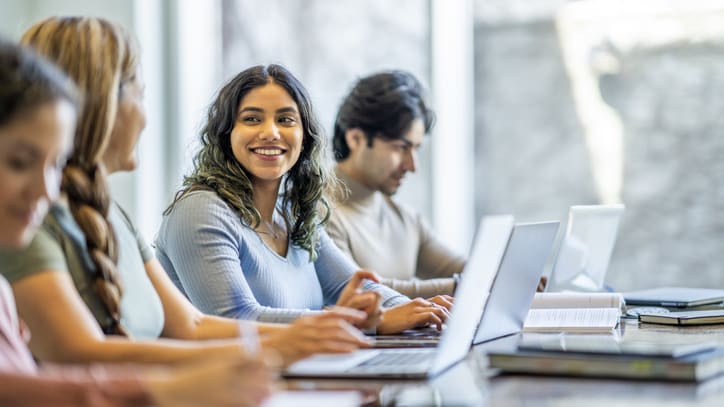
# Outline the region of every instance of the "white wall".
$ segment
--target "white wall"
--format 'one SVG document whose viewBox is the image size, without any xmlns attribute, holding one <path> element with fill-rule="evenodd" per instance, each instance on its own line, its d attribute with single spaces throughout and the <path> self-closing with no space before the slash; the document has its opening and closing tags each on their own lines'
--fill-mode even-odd
<svg viewBox="0 0 724 407">
<path fill-rule="evenodd" d="M 55 15 L 71 16 L 78 15 L 103 17 L 116 22 L 135 32 L 141 45 L 143 75 L 146 82 L 146 95 L 147 127 L 138 144 L 139 168 L 135 173 L 114 174 L 110 179 L 112 195 L 128 212 L 146 238 L 151 239 L 157 228 L 163 206 L 167 203 L 165 156 L 164 152 L 166 115 L 163 103 L 166 77 L 163 73 L 164 65 L 164 21 L 162 0 L 106 0 L 102 1 L 86 0 L 3 0 L 0 6 L 0 35 L 16 41 L 30 25 L 44 18 Z"/>
<path fill-rule="evenodd" d="M 54 15 L 90 15 L 107 17 L 128 27 L 132 27 L 134 5 L 133 1 L 121 0 L 106 0 L 102 1 L 86 0 L 3 0 L 0 6 L 0 34 L 16 39 L 33 23 L 43 18 Z"/>
<path fill-rule="evenodd" d="M 433 102 L 437 120 L 434 130 L 432 156 L 433 218 L 434 226 L 441 241 L 456 249 L 460 253 L 467 255 L 477 222 L 475 218 L 473 178 L 474 160 L 474 116 L 473 107 L 474 103 L 473 44 L 474 31 L 473 22 L 473 5 L 471 0 L 459 0 L 456 7 L 451 7 L 446 1 L 436 0 L 431 3 L 431 70 Z"/>
</svg>

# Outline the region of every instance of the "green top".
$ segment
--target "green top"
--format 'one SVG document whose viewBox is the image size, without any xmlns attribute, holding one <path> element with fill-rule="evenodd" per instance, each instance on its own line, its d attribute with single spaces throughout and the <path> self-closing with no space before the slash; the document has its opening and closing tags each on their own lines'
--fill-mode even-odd
<svg viewBox="0 0 724 407">
<path fill-rule="evenodd" d="M 78 292 L 98 322 L 104 329 L 110 327 L 111 320 L 93 285 L 93 280 L 89 271 L 95 267 L 87 251 L 85 237 L 66 206 L 56 203 L 51 209 L 42 226 L 28 248 L 16 251 L 0 250 L 0 272 L 12 283 L 34 274 L 50 270 L 70 273 Z M 118 269 L 123 288 L 121 307 L 122 322 L 134 339 L 150 339 L 159 337 L 164 326 L 164 315 L 160 299 L 145 271 L 144 264 L 153 258 L 153 251 L 134 227 L 122 209 L 114 202 L 109 211 L 109 220 L 116 234 L 118 245 Z"/>
</svg>

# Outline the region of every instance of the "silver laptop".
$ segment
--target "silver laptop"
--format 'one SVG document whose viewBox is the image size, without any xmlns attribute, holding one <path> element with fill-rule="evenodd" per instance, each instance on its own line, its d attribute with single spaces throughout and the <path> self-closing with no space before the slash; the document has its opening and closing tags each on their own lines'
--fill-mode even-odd
<svg viewBox="0 0 724 407">
<path fill-rule="evenodd" d="M 513 229 L 513 218 L 510 214 L 483 218 L 480 223 L 472 250 L 460 282 L 447 327 L 443 332 L 438 346 L 433 348 L 397 349 L 362 349 L 349 354 L 325 354 L 312 356 L 291 365 L 283 374 L 288 377 L 334 377 L 367 378 L 425 378 L 435 376 L 461 360 L 467 355 L 475 335 L 476 327 L 485 306 L 486 296 L 497 273 Z"/>
<path fill-rule="evenodd" d="M 556 221 L 520 224 L 515 226 L 499 270 L 492 285 L 488 300 L 476 333 L 474 344 L 477 344 L 520 332 L 522 329 L 546 263 L 551 253 L 560 222 Z"/>
<path fill-rule="evenodd" d="M 474 344 L 480 343 L 516 333 L 521 331 L 547 260 L 551 253 L 560 222 L 553 221 L 549 222 L 515 224 L 499 269 L 495 275 L 476 333 Z M 387 336 L 376 340 L 375 347 L 424 347 L 437 346 L 438 340 L 428 334 L 418 335 L 414 333 L 410 335 Z"/>
<path fill-rule="evenodd" d="M 604 281 L 613 249 L 615 244 L 620 219 L 625 207 L 621 204 L 614 205 L 579 205 L 570 207 L 568 222 L 565 235 L 562 240 L 554 266 L 550 276 L 546 291 L 605 291 Z"/>
</svg>

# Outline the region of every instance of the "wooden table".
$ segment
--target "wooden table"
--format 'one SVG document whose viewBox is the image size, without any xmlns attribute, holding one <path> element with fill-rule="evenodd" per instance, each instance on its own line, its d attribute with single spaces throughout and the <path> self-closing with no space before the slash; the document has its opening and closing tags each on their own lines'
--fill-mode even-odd
<svg viewBox="0 0 724 407">
<path fill-rule="evenodd" d="M 365 405 L 374 406 L 550 406 L 616 407 L 621 406 L 647 407 L 652 406 L 711 406 L 724 407 L 724 376 L 700 383 L 653 382 L 565 377 L 547 377 L 516 375 L 498 375 L 487 367 L 486 351 L 490 349 L 514 347 L 518 337 L 514 336 L 479 345 L 473 348 L 465 360 L 439 376 L 426 381 L 368 380 L 290 380 L 285 382 L 290 389 L 353 389 L 363 392 Z M 678 328 L 661 325 L 643 324 L 630 320 L 623 320 L 616 332 L 625 341 L 663 341 L 673 343 L 688 343 L 711 341 L 724 345 L 724 325 Z"/>
</svg>

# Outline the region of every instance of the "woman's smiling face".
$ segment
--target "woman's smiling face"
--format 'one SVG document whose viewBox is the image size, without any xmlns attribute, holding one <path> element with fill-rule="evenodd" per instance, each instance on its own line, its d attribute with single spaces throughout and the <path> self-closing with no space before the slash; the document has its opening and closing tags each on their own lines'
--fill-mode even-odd
<svg viewBox="0 0 724 407">
<path fill-rule="evenodd" d="M 44 104 L 28 114 L 14 120 L 0 128 L 0 177 L 2 184 L 0 191 L 0 247 L 21 247 L 29 243 L 45 215 L 50 203 L 59 193 L 62 170 L 72 145 L 77 113 L 74 107 L 66 101 L 57 101 Z"/>
<path fill-rule="evenodd" d="M 300 156 L 304 134 L 303 125 L 297 104 L 285 89 L 273 81 L 262 86 L 253 89 L 245 95 L 238 106 L 237 117 L 230 138 L 231 149 L 236 159 L 249 173 L 253 184 L 268 182 L 280 183 L 281 179 L 296 163 Z"/>
</svg>

